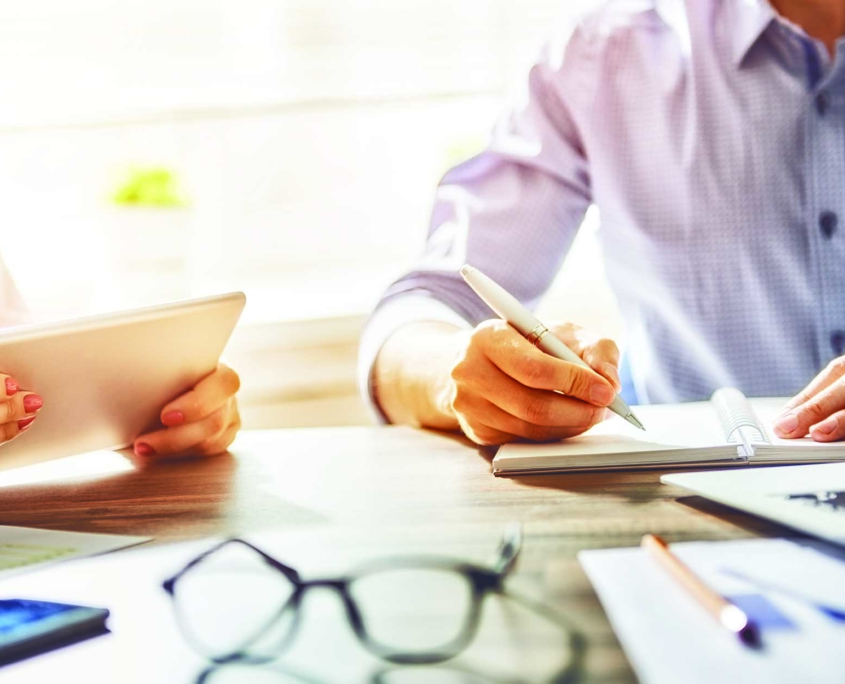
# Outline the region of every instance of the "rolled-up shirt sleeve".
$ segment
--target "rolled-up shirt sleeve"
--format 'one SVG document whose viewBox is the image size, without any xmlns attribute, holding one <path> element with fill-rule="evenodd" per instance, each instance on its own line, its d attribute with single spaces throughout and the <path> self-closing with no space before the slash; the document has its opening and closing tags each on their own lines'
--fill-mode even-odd
<svg viewBox="0 0 845 684">
<path fill-rule="evenodd" d="M 556 276 L 592 198 L 588 165 L 578 126 L 594 92 L 594 66 L 589 44 L 577 28 L 561 48 L 547 45 L 529 72 L 527 87 L 500 118 L 483 153 L 449 171 L 438 186 L 424 252 L 411 271 L 389 286 L 364 330 L 359 353 L 359 386 L 375 417 L 385 420 L 378 407 L 372 382 L 374 362 L 384 342 L 401 327 L 414 322 L 443 321 L 470 328 L 494 315 L 465 283 L 458 271 L 467 262 L 486 273 L 532 309 Z"/>
</svg>

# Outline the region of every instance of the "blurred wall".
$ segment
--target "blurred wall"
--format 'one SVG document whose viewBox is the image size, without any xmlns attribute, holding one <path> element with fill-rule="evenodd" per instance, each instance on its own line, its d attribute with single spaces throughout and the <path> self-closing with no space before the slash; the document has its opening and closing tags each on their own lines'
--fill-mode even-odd
<svg viewBox="0 0 845 684">
<path fill-rule="evenodd" d="M 234 289 L 246 290 L 250 304 L 227 356 L 242 370 L 247 425 L 260 426 L 362 422 L 367 419 L 354 390 L 355 347 L 364 316 L 388 282 L 401 273 L 421 246 L 435 185 L 446 168 L 480 148 L 509 90 L 547 35 L 561 35 L 590 0 L 211 0 L 30 0 L 0 6 L 0 250 L 37 318 L 54 318 Z M 593 216 L 564 272 L 544 305 L 548 318 L 575 318 L 615 335 L 619 324 L 600 269 Z M 131 168 L 164 167 L 176 176 L 186 206 L 171 209 L 116 206 L 111 197 Z"/>
</svg>

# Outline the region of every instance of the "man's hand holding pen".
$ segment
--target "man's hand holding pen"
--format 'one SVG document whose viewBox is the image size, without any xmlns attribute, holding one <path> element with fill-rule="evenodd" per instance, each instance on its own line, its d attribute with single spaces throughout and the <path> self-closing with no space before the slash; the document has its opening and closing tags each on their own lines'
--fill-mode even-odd
<svg viewBox="0 0 845 684">
<path fill-rule="evenodd" d="M 613 401 L 620 387 L 617 369 L 619 353 L 613 341 L 592 336 L 583 329 L 571 324 L 552 326 L 550 331 L 581 357 L 593 370 L 558 359 L 538 349 L 505 321 L 489 320 L 480 324 L 468 336 L 466 345 L 451 373 L 451 407 L 465 433 L 474 441 L 483 445 L 499 444 L 521 438 L 539 441 L 555 440 L 578 435 L 604 419 L 607 406 Z"/>
</svg>

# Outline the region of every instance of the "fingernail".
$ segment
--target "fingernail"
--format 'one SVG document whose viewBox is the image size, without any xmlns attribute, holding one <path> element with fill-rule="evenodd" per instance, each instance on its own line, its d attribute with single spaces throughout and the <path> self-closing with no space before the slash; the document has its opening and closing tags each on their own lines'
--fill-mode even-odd
<svg viewBox="0 0 845 684">
<path fill-rule="evenodd" d="M 162 422 L 165 426 L 169 427 L 181 425 L 185 422 L 185 418 L 184 414 L 180 411 L 171 411 L 163 415 Z"/>
<path fill-rule="evenodd" d="M 37 411 L 42 408 L 43 404 L 43 398 L 36 394 L 32 394 L 26 396 L 23 401 L 23 405 L 26 412 L 33 412 Z"/>
<path fill-rule="evenodd" d="M 26 418 L 25 418 L 18 421 L 18 426 L 20 431 L 23 431 L 30 427 L 35 420 L 37 416 L 31 416 Z"/>
<path fill-rule="evenodd" d="M 6 392 L 7 396 L 13 396 L 19 390 L 19 386 L 16 380 L 10 377 L 6 377 L 5 382 Z"/>
<path fill-rule="evenodd" d="M 838 426 L 838 422 L 837 418 L 832 416 L 813 427 L 813 431 L 817 431 L 826 434 L 830 434 L 834 432 Z"/>
<path fill-rule="evenodd" d="M 600 405 L 605 405 L 611 403 L 614 397 L 614 392 L 609 386 L 602 384 L 596 384 L 591 387 L 590 396 L 591 401 Z"/>
<path fill-rule="evenodd" d="M 607 363 L 603 364 L 602 369 L 604 375 L 612 380 L 616 388 L 621 388 L 621 383 L 616 366 L 608 361 Z"/>
<path fill-rule="evenodd" d="M 148 444 L 143 442 L 139 442 L 135 444 L 134 451 L 135 454 L 142 457 L 146 457 L 155 454 L 155 450 Z"/>
<path fill-rule="evenodd" d="M 145 442 L 138 442 L 135 446 L 135 453 L 139 456 L 151 456 L 155 453 L 155 449 Z"/>
<path fill-rule="evenodd" d="M 794 413 L 790 413 L 777 419 L 774 425 L 775 429 L 783 433 L 790 433 L 796 430 L 799 423 L 798 416 Z"/>
</svg>

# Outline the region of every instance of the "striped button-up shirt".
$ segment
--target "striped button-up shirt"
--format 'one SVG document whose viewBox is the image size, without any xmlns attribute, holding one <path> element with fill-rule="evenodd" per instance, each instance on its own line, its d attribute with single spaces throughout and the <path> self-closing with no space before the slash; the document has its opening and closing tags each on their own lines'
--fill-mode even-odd
<svg viewBox="0 0 845 684">
<path fill-rule="evenodd" d="M 486 272 L 531 308 L 555 278 L 588 207 L 595 203 L 600 214 L 599 238 L 611 287 L 615 291 L 625 323 L 623 374 L 626 397 L 632 404 L 703 399 L 719 386 L 736 386 L 750 396 L 795 394 L 831 359 L 845 352 L 845 45 L 841 40 L 832 60 L 823 44 L 777 14 L 766 0 L 609 1 L 582 21 L 560 46 L 549 45 L 528 75 L 526 94 L 501 117 L 485 152 L 448 172 L 438 190 L 425 252 L 413 270 L 390 287 L 369 324 L 362 342 L 360 374 L 365 389 L 380 344 L 399 326 L 414 320 L 444 320 L 472 326 L 492 315 L 457 274 L 465 260 Z"/>
</svg>

